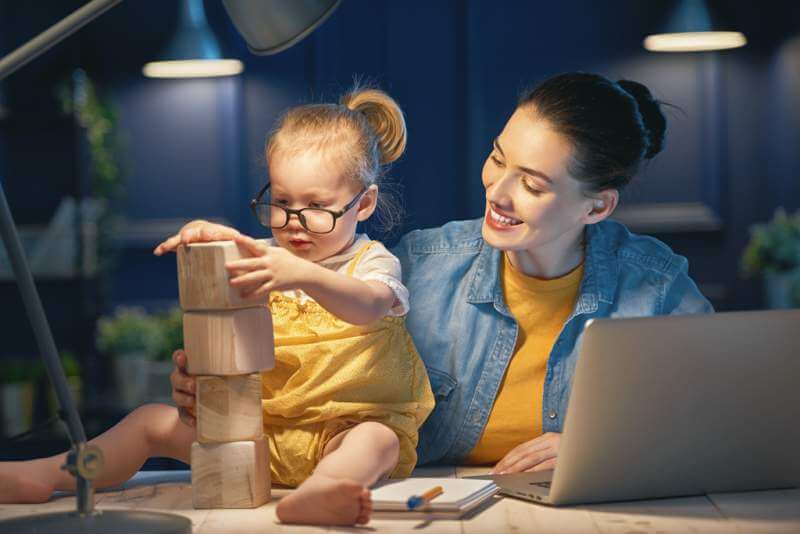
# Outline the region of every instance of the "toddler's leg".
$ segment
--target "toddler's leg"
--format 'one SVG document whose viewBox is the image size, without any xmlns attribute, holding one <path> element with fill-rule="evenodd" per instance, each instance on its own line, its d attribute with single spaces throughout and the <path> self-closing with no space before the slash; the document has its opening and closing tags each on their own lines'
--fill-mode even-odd
<svg viewBox="0 0 800 534">
<path fill-rule="evenodd" d="M 399 459 L 399 441 L 395 433 L 385 425 L 375 422 L 362 423 L 335 437 L 327 446 L 323 457 L 311 477 L 302 483 L 296 491 L 279 502 L 276 511 L 280 520 L 287 523 L 342 525 L 363 524 L 369 521 L 371 511 L 370 486 L 394 469 Z"/>
<path fill-rule="evenodd" d="M 134 475 L 149 457 L 162 456 L 174 458 L 188 463 L 195 430 L 180 421 L 177 409 L 167 405 L 151 404 L 138 408 L 113 427 L 89 442 L 100 448 L 104 454 L 105 466 L 99 478 L 94 481 L 95 488 L 103 488 L 120 484 Z M 29 503 L 46 501 L 55 490 L 75 490 L 75 478 L 60 467 L 66 462 L 66 452 L 52 457 L 20 462 L 0 462 L 0 503 Z"/>
</svg>

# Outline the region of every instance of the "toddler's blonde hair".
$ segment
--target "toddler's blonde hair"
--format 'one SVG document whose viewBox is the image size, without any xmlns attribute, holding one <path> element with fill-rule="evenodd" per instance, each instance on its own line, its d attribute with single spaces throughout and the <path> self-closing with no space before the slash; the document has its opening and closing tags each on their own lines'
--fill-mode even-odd
<svg viewBox="0 0 800 534">
<path fill-rule="evenodd" d="M 379 183 L 387 165 L 397 160 L 405 151 L 407 136 L 404 114 L 396 101 L 383 91 L 372 88 L 361 89 L 357 87 L 341 97 L 339 104 L 310 104 L 292 108 L 283 114 L 269 136 L 266 146 L 266 157 L 268 162 L 277 157 L 288 157 L 311 151 L 318 151 L 342 165 L 345 173 L 364 187 Z M 385 230 L 397 223 L 399 209 L 391 198 L 381 194 L 379 199 L 380 214 Z"/>
</svg>

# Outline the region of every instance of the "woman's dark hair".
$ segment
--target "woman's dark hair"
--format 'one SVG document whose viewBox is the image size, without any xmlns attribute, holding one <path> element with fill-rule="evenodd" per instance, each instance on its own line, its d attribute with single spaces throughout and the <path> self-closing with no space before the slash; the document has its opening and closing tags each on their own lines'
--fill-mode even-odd
<svg viewBox="0 0 800 534">
<path fill-rule="evenodd" d="M 651 159 L 662 149 L 666 128 L 666 119 L 661 110 L 661 103 L 653 98 L 647 87 L 634 81 L 624 80 L 613 82 L 600 75 L 581 73 L 567 73 L 550 78 L 520 97 L 518 108 L 532 106 L 539 117 L 549 122 L 555 130 L 567 137 L 574 147 L 574 153 L 569 170 L 573 177 L 584 183 L 590 191 L 597 192 L 606 189 L 621 189 L 631 181 L 643 159 Z"/>
</svg>

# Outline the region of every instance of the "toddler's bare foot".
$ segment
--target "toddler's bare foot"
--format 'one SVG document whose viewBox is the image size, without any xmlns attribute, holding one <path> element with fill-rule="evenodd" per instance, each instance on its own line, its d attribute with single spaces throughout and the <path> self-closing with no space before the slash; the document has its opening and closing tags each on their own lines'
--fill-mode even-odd
<svg viewBox="0 0 800 534">
<path fill-rule="evenodd" d="M 330 478 L 320 475 L 313 475 L 300 486 L 295 492 L 280 500 L 276 510 L 278 518 L 285 523 L 332 525 L 345 525 L 364 524 L 368 522 L 372 511 L 372 504 L 369 490 L 360 484 L 351 480 Z"/>
<path fill-rule="evenodd" d="M 9 462 L 10 463 L 0 464 L 0 504 L 20 504 L 39 503 L 46 502 L 51 496 L 54 490 L 53 486 L 41 482 L 35 478 L 31 477 L 30 469 L 27 469 L 23 463 Z"/>
</svg>

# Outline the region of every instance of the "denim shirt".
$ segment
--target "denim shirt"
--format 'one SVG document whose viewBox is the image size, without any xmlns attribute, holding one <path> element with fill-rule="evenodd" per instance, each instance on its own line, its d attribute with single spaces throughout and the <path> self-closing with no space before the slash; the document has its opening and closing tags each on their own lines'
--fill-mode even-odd
<svg viewBox="0 0 800 534">
<path fill-rule="evenodd" d="M 401 261 L 404 281 L 410 292 L 410 309 L 406 324 L 428 371 L 437 405 L 421 429 L 418 450 L 420 464 L 435 462 L 458 464 L 469 454 L 481 436 L 508 364 L 515 349 L 518 327 L 505 302 L 500 281 L 501 252 L 485 243 L 481 235 L 482 219 L 451 222 L 439 228 L 413 231 L 403 237 L 393 251 Z M 586 227 L 586 247 L 583 277 L 574 308 L 554 344 L 548 360 L 542 405 L 543 432 L 561 432 L 583 329 L 589 319 L 601 317 L 628 317 L 670 314 L 708 313 L 714 310 L 689 277 L 687 260 L 656 239 L 632 234 L 622 224 L 607 220 Z"/>
</svg>

